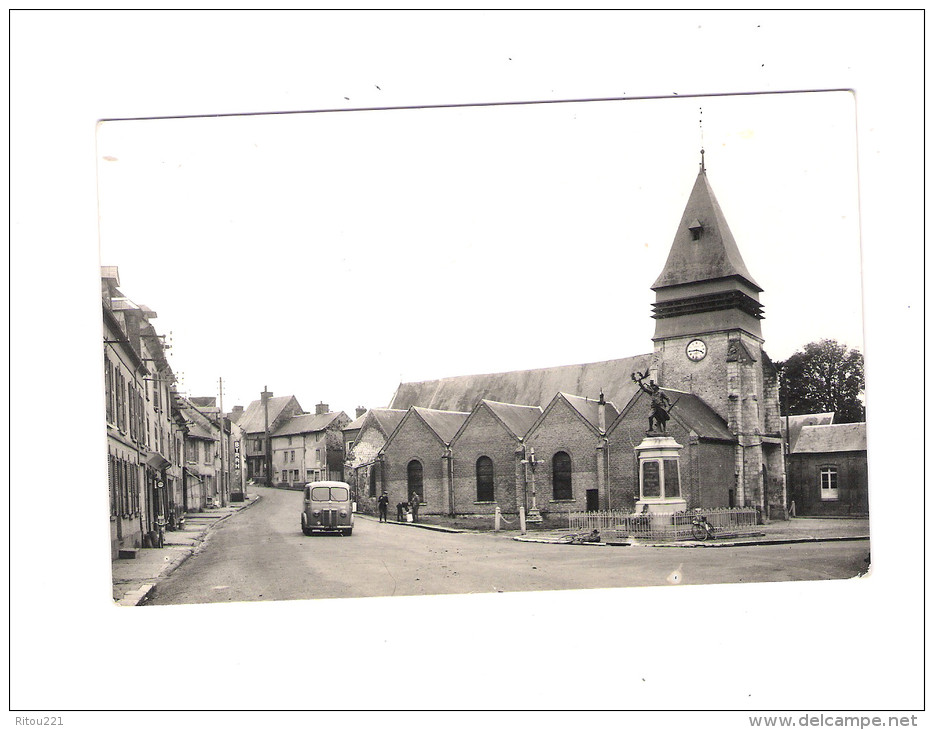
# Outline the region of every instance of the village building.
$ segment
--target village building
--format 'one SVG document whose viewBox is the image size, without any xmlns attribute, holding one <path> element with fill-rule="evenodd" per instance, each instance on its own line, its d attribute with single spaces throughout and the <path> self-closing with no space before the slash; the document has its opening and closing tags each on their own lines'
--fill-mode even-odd
<svg viewBox="0 0 934 730">
<path fill-rule="evenodd" d="M 408 411 L 402 410 L 376 408 L 368 410 L 344 428 L 345 450 L 345 475 L 355 492 L 358 510 L 371 514 L 377 514 L 377 502 L 381 481 L 378 471 L 378 454 Z"/>
<path fill-rule="evenodd" d="M 866 423 L 808 425 L 801 426 L 793 443 L 789 443 L 788 468 L 789 499 L 794 503 L 796 515 L 807 516 L 868 516 L 868 473 Z"/>
<path fill-rule="evenodd" d="M 176 395 L 176 405 L 186 424 L 184 448 L 185 460 L 185 478 L 182 501 L 183 511 L 200 511 L 220 504 L 219 485 L 221 469 L 219 455 L 220 427 L 194 403 L 195 399 Z"/>
<path fill-rule="evenodd" d="M 451 441 L 453 501 L 452 513 L 464 515 L 492 515 L 498 506 L 503 513 L 517 513 L 524 500 L 525 468 L 522 462 L 524 458 L 523 437 L 542 414 L 541 407 L 510 404 L 483 399 L 478 402 Z"/>
<path fill-rule="evenodd" d="M 495 374 L 461 376 L 399 385 L 391 401 L 390 408 L 466 411 L 482 400 L 543 407 L 545 411 L 523 439 L 527 465 L 524 500 L 517 484 L 517 500 L 530 510 L 529 495 L 533 494 L 539 511 L 632 510 L 639 495 L 636 448 L 648 432 L 649 390 L 660 388 L 668 402 L 671 434 L 682 448 L 681 496 L 690 507 L 755 507 L 766 517 L 785 517 L 787 501 L 777 373 L 763 347 L 761 289 L 747 269 L 707 177 L 702 155 L 700 169 L 684 210 L 662 272 L 651 287 L 655 293 L 653 351 L 649 354 L 596 363 Z M 436 464 L 439 438 L 406 444 L 406 463 Z M 469 488 L 465 478 L 442 483 L 440 498 L 448 487 L 456 491 L 437 507 L 476 508 L 458 487 Z M 456 443 L 449 450 L 446 469 L 461 475 L 477 466 L 470 462 L 481 449 L 473 442 L 462 467 Z M 388 483 L 403 484 L 403 475 L 398 471 Z M 441 482 L 445 468 L 437 468 L 437 479 Z M 390 440 L 386 450 L 400 451 Z"/>
<path fill-rule="evenodd" d="M 421 504 L 421 512 L 425 514 L 451 514 L 453 502 L 451 441 L 470 414 L 466 412 L 446 411 L 412 406 L 408 410 L 379 453 L 377 466 L 380 489 L 387 492 L 390 505 L 409 501 L 411 494 L 418 494 Z"/>
<path fill-rule="evenodd" d="M 343 411 L 331 412 L 326 403 L 318 403 L 314 414 L 297 414 L 282 422 L 271 435 L 273 483 L 289 487 L 303 485 L 308 482 L 327 480 L 343 481 L 343 440 L 341 429 L 351 421 Z"/>
<path fill-rule="evenodd" d="M 263 398 L 251 402 L 247 408 L 242 410 L 237 406 L 230 415 L 242 432 L 244 442 L 241 446 L 242 457 L 246 464 L 246 479 L 266 484 L 267 464 L 266 435 L 270 435 L 292 416 L 304 413 L 302 407 L 294 396 L 286 396 L 274 397 L 273 393 L 266 391 Z"/>
<path fill-rule="evenodd" d="M 158 317 L 156 312 L 125 297 L 121 290 L 118 267 L 101 266 L 101 284 L 103 319 L 104 386 L 107 433 L 112 557 L 118 557 L 121 552 L 153 545 L 168 522 L 169 494 L 175 491 L 181 472 L 179 455 L 174 453 L 172 435 L 178 427 L 172 416 L 171 387 L 175 379 L 166 358 L 165 345 L 149 321 Z"/>
</svg>

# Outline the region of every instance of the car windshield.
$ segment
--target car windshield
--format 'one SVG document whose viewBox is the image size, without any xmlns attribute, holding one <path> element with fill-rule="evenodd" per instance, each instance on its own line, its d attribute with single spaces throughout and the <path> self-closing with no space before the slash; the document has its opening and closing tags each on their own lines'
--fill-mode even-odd
<svg viewBox="0 0 934 730">
<path fill-rule="evenodd" d="M 311 499 L 314 501 L 347 501 L 349 497 L 348 489 L 345 487 L 334 487 L 318 486 L 311 489 Z"/>
</svg>

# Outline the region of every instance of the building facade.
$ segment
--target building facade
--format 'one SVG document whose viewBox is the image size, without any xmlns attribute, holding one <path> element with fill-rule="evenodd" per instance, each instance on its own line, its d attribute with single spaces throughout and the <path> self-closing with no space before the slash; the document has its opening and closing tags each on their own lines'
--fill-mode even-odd
<svg viewBox="0 0 934 730">
<path fill-rule="evenodd" d="M 271 435 L 273 483 L 283 486 L 301 486 L 308 482 L 327 480 L 343 481 L 343 464 L 344 458 L 342 429 L 351 422 L 344 412 L 329 412 L 327 404 L 318 403 L 315 414 L 299 414 L 283 421 Z"/>
</svg>

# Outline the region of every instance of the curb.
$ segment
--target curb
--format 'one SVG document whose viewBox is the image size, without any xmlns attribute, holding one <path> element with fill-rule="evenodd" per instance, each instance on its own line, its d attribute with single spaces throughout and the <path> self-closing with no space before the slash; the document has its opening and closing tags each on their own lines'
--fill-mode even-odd
<svg viewBox="0 0 934 730">
<path fill-rule="evenodd" d="M 690 541 L 662 543 L 656 542 L 621 541 L 594 543 L 570 543 L 558 539 L 514 537 L 513 540 L 521 542 L 561 545 L 576 545 L 629 546 L 635 545 L 643 547 L 674 549 L 707 548 L 724 548 L 809 543 L 856 541 L 864 540 L 868 541 L 870 536 L 857 536 L 812 537 L 802 538 L 779 538 L 771 540 L 762 540 L 738 542 L 737 541 L 709 542 Z"/>
<path fill-rule="evenodd" d="M 208 536 L 217 526 L 228 518 L 250 507 L 262 499 L 262 495 L 257 495 L 254 499 L 247 503 L 242 504 L 237 510 L 217 518 L 200 533 L 197 538 L 197 543 L 191 546 L 186 546 L 179 560 L 166 566 L 165 572 L 156 576 L 154 583 L 148 583 L 126 593 L 114 604 L 120 606 L 138 606 L 154 594 L 159 581 L 169 576 L 179 567 L 202 548 Z"/>
<path fill-rule="evenodd" d="M 384 524 L 393 524 L 406 527 L 410 527 L 435 531 L 449 533 L 464 533 L 472 531 L 427 524 L 428 523 L 418 523 L 400 522 L 394 521 L 388 521 Z M 356 517 L 372 521 L 379 522 L 378 518 L 372 516 L 359 513 L 355 513 Z"/>
</svg>

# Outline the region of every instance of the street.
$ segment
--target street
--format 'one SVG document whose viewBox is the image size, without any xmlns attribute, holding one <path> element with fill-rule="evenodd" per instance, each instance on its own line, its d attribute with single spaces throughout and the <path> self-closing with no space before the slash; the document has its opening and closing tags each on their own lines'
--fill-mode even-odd
<svg viewBox="0 0 934 730">
<path fill-rule="evenodd" d="M 300 532 L 301 492 L 259 488 L 260 502 L 222 522 L 198 552 L 159 585 L 151 605 L 328 598 L 481 593 L 685 584 L 743 583 L 850 578 L 866 570 L 868 540 L 723 548 L 668 548 L 561 545 L 520 542 L 511 539 L 516 533 L 443 533 L 357 516 L 353 537 L 324 534 L 307 537 Z"/>
</svg>

